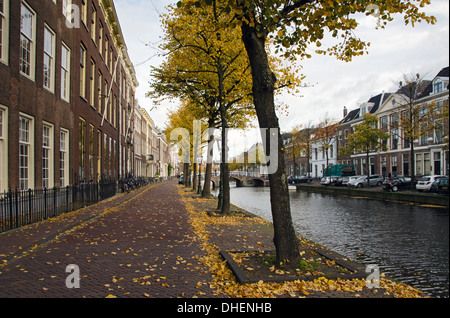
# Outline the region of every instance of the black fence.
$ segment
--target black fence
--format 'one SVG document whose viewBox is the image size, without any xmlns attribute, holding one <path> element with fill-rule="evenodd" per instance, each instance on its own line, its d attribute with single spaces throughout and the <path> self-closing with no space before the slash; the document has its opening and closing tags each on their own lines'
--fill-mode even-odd
<svg viewBox="0 0 450 318">
<path fill-rule="evenodd" d="M 11 190 L 0 195 L 0 233 L 26 225 L 50 218 L 91 205 L 116 195 L 116 180 L 103 180 L 97 183 L 91 182 L 78 184 L 61 188 L 25 190 Z"/>
</svg>

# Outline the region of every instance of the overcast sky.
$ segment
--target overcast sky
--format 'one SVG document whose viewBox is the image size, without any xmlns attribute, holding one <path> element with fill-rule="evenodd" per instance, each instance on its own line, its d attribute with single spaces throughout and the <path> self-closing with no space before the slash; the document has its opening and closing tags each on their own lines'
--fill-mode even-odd
<svg viewBox="0 0 450 318">
<path fill-rule="evenodd" d="M 438 19 L 435 25 L 420 23 L 413 28 L 409 25 L 405 26 L 402 17 L 389 25 L 385 30 L 376 30 L 376 18 L 369 16 L 358 20 L 361 25 L 356 33 L 361 39 L 371 42 L 368 55 L 357 57 L 350 63 L 341 62 L 332 57 L 315 55 L 310 59 L 301 62 L 308 86 L 301 89 L 301 96 L 283 96 L 277 99 L 289 105 L 289 114 L 279 114 L 281 131 L 290 131 L 296 124 L 317 123 L 327 114 L 337 120 L 341 120 L 344 106 L 351 110 L 358 107 L 358 103 L 364 102 L 383 91 L 391 92 L 396 89 L 395 83 L 402 79 L 403 74 L 420 74 L 431 80 L 441 69 L 449 65 L 449 0 L 431 0 L 431 4 L 426 11 Z M 159 13 L 164 12 L 167 5 L 177 1 L 163 0 L 116 0 L 114 1 L 131 60 L 134 63 L 139 83 L 136 96 L 141 106 L 146 109 L 159 128 L 164 128 L 167 120 L 166 113 L 167 107 L 177 107 L 168 103 L 153 109 L 153 102 L 145 97 L 150 79 L 150 67 L 158 65 L 161 61 L 156 48 L 161 41 L 162 32 L 160 26 Z"/>
</svg>

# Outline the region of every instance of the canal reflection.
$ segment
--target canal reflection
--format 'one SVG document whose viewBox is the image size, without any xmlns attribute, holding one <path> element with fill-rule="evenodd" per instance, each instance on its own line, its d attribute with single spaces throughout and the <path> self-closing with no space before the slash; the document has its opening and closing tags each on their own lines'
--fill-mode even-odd
<svg viewBox="0 0 450 318">
<path fill-rule="evenodd" d="M 447 209 L 423 207 L 373 200 L 291 191 L 291 210 L 295 229 L 302 236 L 364 264 L 377 264 L 380 268 L 381 272 L 392 278 L 411 285 L 434 297 L 448 297 L 449 293 L 449 213 Z M 231 202 L 236 205 L 268 220 L 272 220 L 270 209 L 270 197 L 268 188 L 231 188 Z"/>
</svg>

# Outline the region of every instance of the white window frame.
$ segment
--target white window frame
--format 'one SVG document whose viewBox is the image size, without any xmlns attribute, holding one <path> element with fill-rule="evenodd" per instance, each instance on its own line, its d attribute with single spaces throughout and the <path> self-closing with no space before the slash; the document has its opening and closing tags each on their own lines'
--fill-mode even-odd
<svg viewBox="0 0 450 318">
<path fill-rule="evenodd" d="M 62 44 L 61 55 L 61 97 L 64 101 L 69 102 L 70 102 L 70 77 L 71 52 L 70 48 L 64 43 Z"/>
<path fill-rule="evenodd" d="M 8 65 L 9 61 L 9 0 L 3 0 L 2 8 L 0 6 L 0 62 L 4 63 L 4 64 Z"/>
<path fill-rule="evenodd" d="M 8 108 L 4 107 L 5 106 L 0 105 L 0 193 L 9 190 L 7 189 L 8 185 L 8 129 L 5 127 L 8 127 Z"/>
<path fill-rule="evenodd" d="M 87 29 L 87 10 L 88 6 L 87 4 L 87 0 L 81 0 L 81 20 L 84 25 Z"/>
<path fill-rule="evenodd" d="M 66 19 L 70 21 L 71 19 L 71 10 L 72 0 L 62 0 L 62 12 Z"/>
<path fill-rule="evenodd" d="M 65 187 L 69 185 L 69 148 L 70 150 L 69 143 L 69 130 L 62 128 L 60 130 L 60 187 Z"/>
<path fill-rule="evenodd" d="M 43 126 L 42 139 L 43 140 L 42 145 L 43 152 L 42 153 L 42 182 L 43 188 L 49 189 L 54 187 L 54 125 L 44 122 Z"/>
<path fill-rule="evenodd" d="M 82 44 L 80 46 L 80 96 L 85 99 L 86 97 L 86 79 L 87 71 L 86 73 L 87 65 L 87 51 L 86 47 Z"/>
<path fill-rule="evenodd" d="M 94 5 L 92 5 L 91 25 L 90 30 L 91 34 L 91 38 L 93 41 L 95 45 L 97 45 L 96 41 L 97 31 L 97 11 Z"/>
<path fill-rule="evenodd" d="M 18 164 L 19 172 L 19 190 L 27 190 L 34 186 L 34 118 L 28 115 L 19 112 L 19 152 L 19 166 Z M 24 130 L 22 126 L 22 121 L 28 123 L 28 130 Z M 26 162 L 21 161 L 21 157 L 25 158 Z M 22 169 L 24 169 L 25 174 L 22 174 Z M 21 151 L 27 149 L 26 153 Z"/>
<path fill-rule="evenodd" d="M 48 90 L 54 94 L 55 76 L 55 66 L 56 44 L 56 36 L 53 30 L 45 23 L 44 30 L 44 46 L 43 77 L 43 84 L 44 88 Z M 51 40 L 47 39 L 47 35 L 51 37 Z M 50 69 L 46 75 L 46 68 Z M 50 44 L 50 48 L 46 47 Z"/>
<path fill-rule="evenodd" d="M 97 72 L 96 68 L 96 64 L 94 60 L 92 59 L 91 58 L 90 67 L 91 65 L 90 74 L 90 104 L 94 109 L 95 107 L 95 100 L 96 83 L 95 79 Z"/>
<path fill-rule="evenodd" d="M 35 66 L 36 58 L 35 54 L 36 50 L 36 14 L 26 2 L 22 0 L 21 5 L 21 24 L 20 39 L 19 66 L 20 74 L 28 78 L 33 81 L 35 81 Z M 23 22 L 22 19 L 23 10 L 26 10 L 32 15 L 29 27 L 32 29 L 27 32 L 26 28 L 28 25 Z M 23 57 L 24 50 L 28 51 L 28 60 L 25 60 Z M 23 42 L 27 42 L 28 46 L 22 46 Z M 24 66 L 24 63 L 28 64 L 28 66 Z"/>
</svg>

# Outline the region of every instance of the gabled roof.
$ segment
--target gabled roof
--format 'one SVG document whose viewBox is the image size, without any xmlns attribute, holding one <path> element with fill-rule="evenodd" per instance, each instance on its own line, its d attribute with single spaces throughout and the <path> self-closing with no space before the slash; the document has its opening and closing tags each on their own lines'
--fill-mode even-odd
<svg viewBox="0 0 450 318">
<path fill-rule="evenodd" d="M 349 112 L 345 118 L 341 121 L 341 124 L 343 124 L 351 121 L 359 117 L 359 115 L 360 109 L 358 108 L 359 109 L 355 109 Z"/>
<path fill-rule="evenodd" d="M 432 81 L 424 81 L 422 82 L 427 82 L 427 84 L 423 91 L 418 97 L 418 98 L 422 98 L 430 95 L 433 91 L 433 81 L 438 77 L 449 77 L 449 67 L 444 67 L 446 68 L 441 69 L 439 73 L 436 75 Z M 446 89 L 449 89 L 449 86 L 447 85 Z"/>
<path fill-rule="evenodd" d="M 373 104 L 372 109 L 371 107 L 370 113 L 373 114 L 377 111 L 382 104 L 384 102 L 388 99 L 391 94 L 392 93 L 382 93 L 377 95 L 370 98 L 367 103 Z M 341 121 L 341 125 L 352 121 L 356 119 L 360 118 L 360 107 L 349 112 L 345 118 Z"/>
<path fill-rule="evenodd" d="M 368 102 L 368 103 L 372 103 L 375 105 L 371 108 L 370 113 L 373 114 L 378 110 L 378 109 L 381 105 L 381 104 L 387 100 L 391 94 L 392 93 L 382 93 L 380 94 L 379 94 L 370 98 Z M 383 99 L 383 100 L 380 99 L 384 98 Z"/>
</svg>

